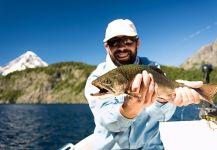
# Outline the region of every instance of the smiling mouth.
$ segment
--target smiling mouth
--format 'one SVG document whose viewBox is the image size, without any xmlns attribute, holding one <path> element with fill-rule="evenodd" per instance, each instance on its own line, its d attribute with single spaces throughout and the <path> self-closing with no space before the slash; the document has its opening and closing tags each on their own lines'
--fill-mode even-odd
<svg viewBox="0 0 217 150">
<path fill-rule="evenodd" d="M 118 52 L 116 56 L 121 59 L 123 58 L 127 58 L 129 55 L 129 53 L 127 52 L 120 52 L 119 54 Z"/>
<path fill-rule="evenodd" d="M 118 56 L 121 57 L 125 57 L 129 56 L 129 53 L 128 52 L 124 52 L 122 53 L 118 53 Z"/>
</svg>

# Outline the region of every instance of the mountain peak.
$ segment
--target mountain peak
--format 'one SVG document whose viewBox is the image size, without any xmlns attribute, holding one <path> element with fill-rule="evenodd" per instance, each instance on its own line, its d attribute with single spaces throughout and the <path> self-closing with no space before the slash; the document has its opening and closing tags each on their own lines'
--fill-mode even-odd
<svg viewBox="0 0 217 150">
<path fill-rule="evenodd" d="M 38 56 L 32 51 L 29 50 L 24 53 L 26 55 L 34 55 Z"/>
<path fill-rule="evenodd" d="M 217 58 L 216 60 L 217 52 L 217 38 L 214 42 L 207 45 L 202 46 L 194 55 L 189 58 L 182 64 L 181 65 L 182 68 L 187 69 L 193 68 L 197 68 L 201 67 L 202 64 L 211 64 L 215 67 L 217 67 Z"/>
<path fill-rule="evenodd" d="M 25 69 L 29 68 L 44 67 L 49 65 L 45 62 L 33 52 L 32 51 L 28 51 L 26 52 L 17 58 L 13 60 L 6 65 L 4 67 L 0 68 L 0 72 L 2 75 L 6 75 L 12 72 L 17 71 L 25 70 Z"/>
</svg>

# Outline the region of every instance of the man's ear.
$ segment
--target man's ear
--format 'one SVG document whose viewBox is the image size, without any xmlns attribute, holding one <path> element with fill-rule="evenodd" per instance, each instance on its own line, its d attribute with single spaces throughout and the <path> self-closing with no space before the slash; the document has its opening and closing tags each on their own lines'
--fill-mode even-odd
<svg viewBox="0 0 217 150">
<path fill-rule="evenodd" d="M 108 53 L 109 51 L 109 47 L 107 43 L 104 43 L 104 48 L 105 48 Z"/>
<path fill-rule="evenodd" d="M 140 39 L 138 39 L 137 42 L 137 50 L 139 48 L 140 44 Z"/>
</svg>

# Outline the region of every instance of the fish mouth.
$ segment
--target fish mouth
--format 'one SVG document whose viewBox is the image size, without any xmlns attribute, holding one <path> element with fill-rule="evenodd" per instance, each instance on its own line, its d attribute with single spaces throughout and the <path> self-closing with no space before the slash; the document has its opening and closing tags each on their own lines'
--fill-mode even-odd
<svg viewBox="0 0 217 150">
<path fill-rule="evenodd" d="M 115 92 L 110 86 L 104 85 L 93 85 L 96 86 L 99 90 L 99 92 L 95 93 L 91 93 L 91 96 L 101 96 L 113 94 L 114 96 Z"/>
</svg>

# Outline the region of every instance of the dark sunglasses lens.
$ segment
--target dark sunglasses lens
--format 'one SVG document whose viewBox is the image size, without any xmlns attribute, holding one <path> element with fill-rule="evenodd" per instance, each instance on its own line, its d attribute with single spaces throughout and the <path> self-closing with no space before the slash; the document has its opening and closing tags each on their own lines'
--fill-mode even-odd
<svg viewBox="0 0 217 150">
<path fill-rule="evenodd" d="M 127 37 L 125 38 L 121 38 L 107 41 L 107 44 L 111 47 L 115 47 L 121 42 L 123 44 L 128 46 L 134 43 L 137 39 L 136 37 Z"/>
<path fill-rule="evenodd" d="M 128 38 L 124 39 L 121 41 L 126 45 L 130 45 L 134 43 L 135 41 L 135 40 Z"/>
<path fill-rule="evenodd" d="M 113 40 L 107 41 L 107 42 L 110 47 L 114 47 L 117 46 L 120 41 L 120 39 L 115 39 L 117 40 Z"/>
</svg>

